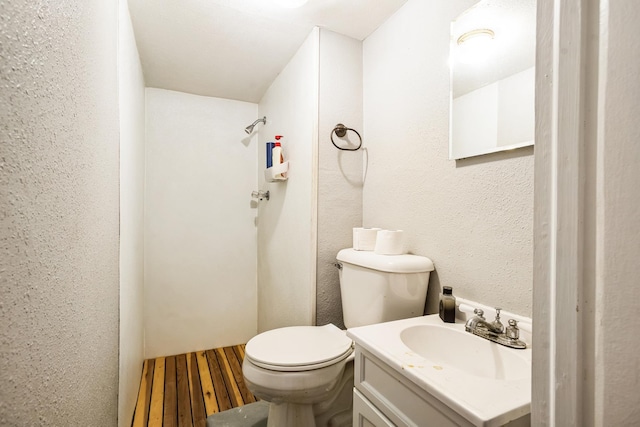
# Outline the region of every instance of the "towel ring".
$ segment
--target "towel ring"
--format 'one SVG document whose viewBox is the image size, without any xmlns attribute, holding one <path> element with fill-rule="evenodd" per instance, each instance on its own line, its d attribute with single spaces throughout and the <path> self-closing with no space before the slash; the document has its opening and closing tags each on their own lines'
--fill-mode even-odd
<svg viewBox="0 0 640 427">
<path fill-rule="evenodd" d="M 356 151 L 360 149 L 362 145 L 362 137 L 355 129 L 349 128 L 344 125 L 340 123 L 335 126 L 330 135 L 332 144 L 340 150 L 347 151 Z M 360 141 L 359 145 L 355 148 L 343 148 L 338 146 L 335 142 L 333 138 L 334 133 L 341 138 L 346 137 L 347 131 L 351 131 L 355 133 L 358 137 Z"/>
</svg>

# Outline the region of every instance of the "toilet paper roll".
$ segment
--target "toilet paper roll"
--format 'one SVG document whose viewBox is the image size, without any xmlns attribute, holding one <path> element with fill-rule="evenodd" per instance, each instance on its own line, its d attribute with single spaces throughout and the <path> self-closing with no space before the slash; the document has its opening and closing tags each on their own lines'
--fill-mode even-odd
<svg viewBox="0 0 640 427">
<path fill-rule="evenodd" d="M 397 255 L 404 254 L 404 234 L 402 230 L 382 230 L 377 233 L 374 251 L 376 254 L 387 255 Z"/>
<path fill-rule="evenodd" d="M 375 247 L 377 233 L 382 229 L 378 228 L 353 228 L 353 249 L 361 251 L 373 251 Z"/>
</svg>

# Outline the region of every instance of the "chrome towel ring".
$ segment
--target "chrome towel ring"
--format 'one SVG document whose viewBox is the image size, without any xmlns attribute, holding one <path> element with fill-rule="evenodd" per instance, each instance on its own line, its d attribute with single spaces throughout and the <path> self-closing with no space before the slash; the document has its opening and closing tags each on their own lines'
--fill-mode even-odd
<svg viewBox="0 0 640 427">
<path fill-rule="evenodd" d="M 330 135 L 332 144 L 340 150 L 347 151 L 356 151 L 360 149 L 362 145 L 362 137 L 355 129 L 349 128 L 344 125 L 340 123 L 335 126 Z M 358 136 L 359 140 L 359 145 L 355 148 L 344 148 L 337 145 L 333 138 L 334 133 L 340 138 L 346 137 L 347 131 L 352 131 Z"/>
</svg>

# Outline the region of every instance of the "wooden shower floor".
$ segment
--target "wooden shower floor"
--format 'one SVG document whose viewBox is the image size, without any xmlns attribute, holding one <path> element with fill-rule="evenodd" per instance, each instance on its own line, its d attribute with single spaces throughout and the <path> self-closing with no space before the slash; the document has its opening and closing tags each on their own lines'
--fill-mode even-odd
<svg viewBox="0 0 640 427">
<path fill-rule="evenodd" d="M 132 424 L 133 427 L 195 427 L 206 426 L 206 417 L 214 413 L 240 406 L 257 400 L 245 386 L 241 369 L 244 353 L 244 345 L 233 346 L 167 357 L 145 360 L 137 403 Z"/>
</svg>

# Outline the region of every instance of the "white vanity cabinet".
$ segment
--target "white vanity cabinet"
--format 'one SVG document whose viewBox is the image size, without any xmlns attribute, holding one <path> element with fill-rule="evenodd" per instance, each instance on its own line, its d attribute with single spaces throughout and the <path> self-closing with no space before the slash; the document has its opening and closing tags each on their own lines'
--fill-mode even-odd
<svg viewBox="0 0 640 427">
<path fill-rule="evenodd" d="M 366 350 L 356 344 L 354 391 L 354 410 L 353 427 L 417 426 L 432 427 L 469 426 L 473 425 L 425 391 L 409 381 L 393 369 Z"/>
<path fill-rule="evenodd" d="M 356 343 L 355 358 L 353 409 L 353 427 L 391 427 L 395 426 L 410 427 L 491 426 L 496 424 L 491 422 L 476 424 L 472 423 L 450 408 L 445 404 L 409 380 L 396 370 Z M 530 413 L 503 425 L 505 427 L 530 427 Z M 402 369 L 412 369 L 414 366 L 402 366 Z"/>
<path fill-rule="evenodd" d="M 445 323 L 436 314 L 347 329 L 347 336 L 355 342 L 354 399 L 354 426 L 416 426 L 425 427 L 472 426 L 479 427 L 530 426 L 531 382 L 531 348 L 512 349 L 466 332 L 465 322 Z M 506 318 L 515 318 L 509 312 Z M 515 319 L 523 322 L 528 319 Z"/>
</svg>

